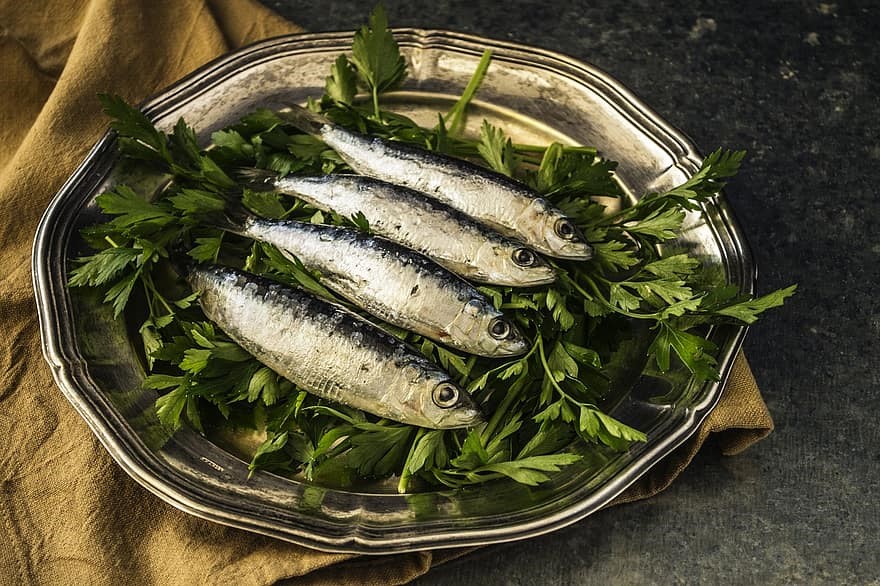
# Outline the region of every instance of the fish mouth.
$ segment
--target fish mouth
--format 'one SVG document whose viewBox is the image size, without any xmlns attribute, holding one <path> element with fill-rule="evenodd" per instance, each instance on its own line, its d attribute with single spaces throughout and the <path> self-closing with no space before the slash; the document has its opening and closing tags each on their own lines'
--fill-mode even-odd
<svg viewBox="0 0 880 586">
<path fill-rule="evenodd" d="M 480 410 L 475 407 L 468 407 L 459 412 L 457 419 L 458 427 L 472 427 L 485 422 L 485 419 Z"/>
<path fill-rule="evenodd" d="M 499 341 L 493 352 L 493 357 L 509 357 L 521 355 L 527 352 L 530 346 L 527 341 L 517 329 L 511 336 L 504 340 Z"/>
<path fill-rule="evenodd" d="M 518 288 L 544 285 L 553 283 L 557 278 L 557 272 L 553 268 L 545 264 L 539 266 L 526 268 L 517 267 L 506 272 L 500 270 L 492 273 L 487 274 L 483 279 L 473 279 L 474 282 L 481 283 Z"/>
<path fill-rule="evenodd" d="M 587 242 L 565 242 L 558 246 L 555 246 L 552 255 L 553 257 L 573 260 L 588 260 L 594 257 L 593 249 Z"/>
<path fill-rule="evenodd" d="M 552 267 L 547 264 L 529 272 L 528 276 L 515 285 L 512 286 L 523 286 L 527 287 L 532 286 L 538 286 L 550 284 L 556 281 L 558 276 L 557 271 Z"/>
<path fill-rule="evenodd" d="M 521 355 L 527 351 L 529 347 L 524 340 L 508 340 L 500 341 L 493 340 L 489 341 L 483 341 L 482 343 L 473 345 L 469 348 L 464 348 L 466 352 L 479 356 L 490 358 L 503 358 Z"/>
<path fill-rule="evenodd" d="M 454 413 L 450 413 L 444 420 L 433 426 L 436 429 L 449 429 L 470 428 L 485 422 L 486 421 L 481 411 L 476 406 L 468 406 L 457 409 Z"/>
<path fill-rule="evenodd" d="M 528 274 L 515 276 L 507 275 L 497 275 L 477 282 L 517 288 L 540 286 L 550 284 L 556 281 L 557 277 L 556 271 L 548 266 L 546 271 L 542 270 L 538 274 L 534 274 L 532 270 Z"/>
<path fill-rule="evenodd" d="M 526 353 L 529 348 L 528 344 L 524 340 L 522 341 L 506 344 L 500 346 L 493 355 L 495 357 L 509 357 L 518 356 Z"/>
</svg>

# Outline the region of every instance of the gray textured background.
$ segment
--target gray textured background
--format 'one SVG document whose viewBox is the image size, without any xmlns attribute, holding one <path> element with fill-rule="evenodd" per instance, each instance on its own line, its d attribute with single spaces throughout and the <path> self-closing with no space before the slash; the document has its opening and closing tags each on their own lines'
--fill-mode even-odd
<svg viewBox="0 0 880 586">
<path fill-rule="evenodd" d="M 878 98 L 880 3 L 761 2 L 563 2 L 511 1 L 494 3 L 457 0 L 453 2 L 387 2 L 391 26 L 451 29 L 531 44 L 568 54 L 606 69 L 707 152 L 719 146 L 749 150 L 745 167 L 727 193 L 755 252 L 761 293 L 797 281 L 801 291 L 786 307 L 765 317 L 750 333 L 744 346 L 778 427 L 768 439 L 737 458 L 722 458 L 710 443 L 670 489 L 649 501 L 609 509 L 552 535 L 485 550 L 432 571 L 419 584 L 754 583 L 875 583 L 880 577 L 880 508 L 877 496 L 880 435 L 877 425 L 880 310 L 875 291 L 880 282 L 880 205 L 875 190 L 880 181 L 880 130 Z M 353 29 L 362 23 L 374 3 L 328 0 L 318 3 L 264 0 L 265 4 L 312 31 Z"/>
</svg>

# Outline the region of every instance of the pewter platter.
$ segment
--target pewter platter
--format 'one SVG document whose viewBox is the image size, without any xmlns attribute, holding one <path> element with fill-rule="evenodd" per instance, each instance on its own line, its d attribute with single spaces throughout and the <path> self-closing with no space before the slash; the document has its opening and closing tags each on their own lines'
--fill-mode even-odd
<svg viewBox="0 0 880 586">
<path fill-rule="evenodd" d="M 471 489 L 398 495 L 381 484 L 346 490 L 288 479 L 261 471 L 248 481 L 247 463 L 237 455 L 237 444 L 220 437 L 205 438 L 185 428 L 172 435 L 159 425 L 152 407 L 156 394 L 140 386 L 145 375 L 137 331 L 130 331 L 123 320 L 114 320 L 95 294 L 65 288 L 70 261 L 84 251 L 78 229 L 101 219 L 93 198 L 120 180 L 135 181 L 117 158 L 114 134 L 105 135 L 49 205 L 36 235 L 33 265 L 44 352 L 59 387 L 119 465 L 146 488 L 172 505 L 200 517 L 327 551 L 381 553 L 504 542 L 542 534 L 578 521 L 604 506 L 695 432 L 718 400 L 722 389 L 719 383 L 694 384 L 678 372 L 663 380 L 648 375 L 641 353 L 632 354 L 617 385 L 612 415 L 648 433 L 648 441 L 622 454 L 592 454 L 535 489 L 502 481 Z M 484 49 L 492 49 L 494 59 L 469 119 L 475 124 L 483 117 L 502 127 L 518 142 L 545 144 L 551 141 L 597 146 L 603 156 L 620 162 L 617 178 L 632 197 L 680 184 L 699 167 L 700 158 L 690 143 L 611 77 L 591 66 L 548 51 L 449 32 L 407 29 L 395 31 L 410 70 L 402 89 L 387 98 L 386 106 L 433 126 L 438 111 L 446 111 L 466 85 Z M 286 36 L 259 43 L 214 61 L 145 103 L 142 108 L 161 129 L 168 130 L 183 116 L 206 144 L 211 133 L 258 107 L 276 108 L 320 94 L 331 62 L 350 45 L 351 32 Z M 721 196 L 690 217 L 678 245 L 700 257 L 711 278 L 753 292 L 754 266 L 742 235 Z M 725 378 L 746 328 L 727 326 L 714 328 L 706 335 L 720 347 L 719 364 Z"/>
</svg>

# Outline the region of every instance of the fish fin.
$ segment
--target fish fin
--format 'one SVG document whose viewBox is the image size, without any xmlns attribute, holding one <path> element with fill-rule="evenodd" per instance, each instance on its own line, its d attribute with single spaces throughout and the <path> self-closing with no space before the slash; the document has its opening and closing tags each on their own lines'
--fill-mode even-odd
<svg viewBox="0 0 880 586">
<path fill-rule="evenodd" d="M 332 124 L 324 117 L 314 113 L 307 109 L 297 105 L 292 105 L 277 112 L 278 116 L 293 126 L 302 131 L 315 136 L 320 136 L 322 128 L 326 125 Z"/>
</svg>

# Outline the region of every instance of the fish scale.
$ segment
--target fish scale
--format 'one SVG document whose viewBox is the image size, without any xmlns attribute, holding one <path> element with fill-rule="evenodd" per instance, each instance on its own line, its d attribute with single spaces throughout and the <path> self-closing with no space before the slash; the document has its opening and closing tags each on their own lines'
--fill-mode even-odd
<svg viewBox="0 0 880 586">
<path fill-rule="evenodd" d="M 238 218 L 230 218 L 224 229 L 249 238 L 275 245 L 283 254 L 297 259 L 307 267 L 318 271 L 325 286 L 383 321 L 468 353 L 486 356 L 511 356 L 527 352 L 527 344 L 513 323 L 472 285 L 418 253 L 386 239 L 371 236 L 349 228 L 292 221 L 265 220 L 248 214 Z"/>
<path fill-rule="evenodd" d="M 501 174 L 467 161 L 400 142 L 370 136 L 346 129 L 300 106 L 291 106 L 278 113 L 293 125 L 321 139 L 341 157 L 355 172 L 423 192 L 474 219 L 549 256 L 584 261 L 592 257 L 592 249 L 574 222 L 558 209 L 525 185 Z"/>
<path fill-rule="evenodd" d="M 316 297 L 302 290 L 285 286 L 236 269 L 221 267 L 194 267 L 187 273 L 187 280 L 199 295 L 199 302 L 207 318 L 216 324 L 232 339 L 261 362 L 302 389 L 324 398 L 404 423 L 438 429 L 465 427 L 481 422 L 481 415 L 470 397 L 453 382 L 450 375 L 399 340 L 345 309 Z M 436 398 L 438 389 L 455 393 L 456 403 L 440 407 Z"/>
<path fill-rule="evenodd" d="M 555 271 L 537 255 L 516 241 L 505 237 L 456 210 L 417 191 L 366 176 L 337 174 L 321 176 L 302 176 L 292 175 L 281 178 L 255 170 L 242 174 L 255 180 L 255 187 L 270 187 L 280 192 L 294 196 L 323 211 L 333 211 L 345 217 L 353 217 L 360 213 L 367 219 L 371 232 L 390 239 L 423 254 L 454 273 L 472 281 L 503 286 L 526 287 L 551 283 L 556 279 Z M 522 262 L 524 251 L 529 262 Z"/>
</svg>

